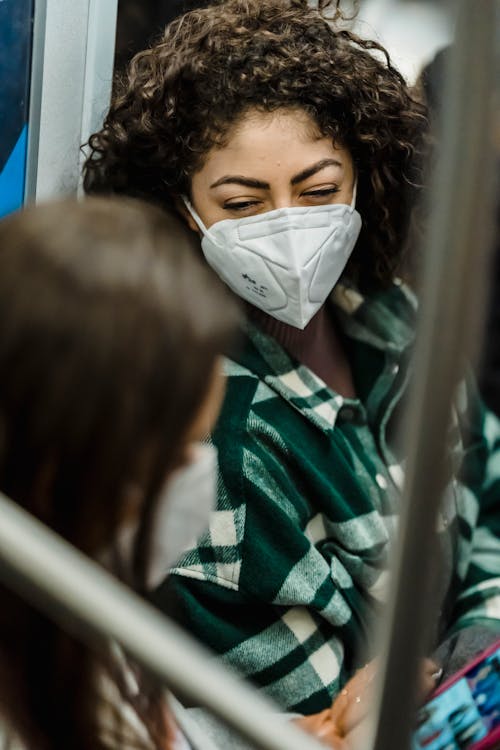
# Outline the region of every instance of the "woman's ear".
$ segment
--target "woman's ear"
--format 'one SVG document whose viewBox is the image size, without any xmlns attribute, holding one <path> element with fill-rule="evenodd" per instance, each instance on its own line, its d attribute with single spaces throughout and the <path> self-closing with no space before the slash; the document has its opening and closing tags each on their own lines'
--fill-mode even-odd
<svg viewBox="0 0 500 750">
<path fill-rule="evenodd" d="M 188 225 L 190 229 L 196 233 L 201 236 L 201 232 L 199 228 L 188 210 L 183 200 L 178 195 L 174 199 L 174 204 L 177 211 Z"/>
</svg>

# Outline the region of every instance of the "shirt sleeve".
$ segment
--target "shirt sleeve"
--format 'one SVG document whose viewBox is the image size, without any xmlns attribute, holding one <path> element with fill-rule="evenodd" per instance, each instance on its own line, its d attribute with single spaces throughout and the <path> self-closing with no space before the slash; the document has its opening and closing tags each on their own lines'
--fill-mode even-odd
<svg viewBox="0 0 500 750">
<path fill-rule="evenodd" d="M 473 625 L 482 625 L 494 629 L 500 633 L 500 423 L 497 417 L 483 406 L 474 385 L 469 384 L 467 421 L 465 428 L 469 435 L 466 446 L 464 460 L 460 477 L 463 491 L 459 501 L 459 546 L 457 574 L 461 582 L 456 600 L 452 632 Z"/>
<path fill-rule="evenodd" d="M 250 679 L 284 710 L 308 714 L 328 707 L 344 676 L 344 630 L 352 629 L 351 610 L 332 577 L 331 565 L 305 535 L 301 527 L 300 492 L 284 456 L 277 456 L 278 446 L 253 439 L 239 444 L 243 460 L 235 459 L 232 472 L 226 472 L 219 498 L 219 510 L 213 513 L 207 534 L 152 595 L 153 603 L 176 620 L 241 674 Z M 349 581 L 346 597 L 352 593 Z"/>
<path fill-rule="evenodd" d="M 279 707 L 306 714 L 318 710 L 318 704 L 328 708 L 337 689 L 341 668 L 342 646 L 332 632 L 328 635 L 306 610 L 278 608 L 274 618 L 270 617 L 269 609 L 256 602 L 250 602 L 242 592 L 230 591 L 215 583 L 173 575 L 155 595 L 156 603 L 169 613 L 207 646 L 221 656 L 223 662 L 263 690 Z"/>
</svg>

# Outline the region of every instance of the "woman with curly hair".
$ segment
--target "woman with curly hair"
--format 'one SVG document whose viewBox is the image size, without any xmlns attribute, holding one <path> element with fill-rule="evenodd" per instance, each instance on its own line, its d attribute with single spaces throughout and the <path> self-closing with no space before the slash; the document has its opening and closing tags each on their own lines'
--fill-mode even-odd
<svg viewBox="0 0 500 750">
<path fill-rule="evenodd" d="M 227 362 L 228 386 L 224 408 L 212 436 L 219 451 L 219 497 L 206 534 L 183 556 L 152 598 L 287 709 L 308 714 L 328 707 L 371 648 L 371 624 L 385 602 L 388 558 L 399 508 L 404 461 L 393 438 L 399 407 L 407 391 L 416 309 L 414 296 L 397 277 L 402 267 L 412 209 L 421 191 L 426 150 L 427 117 L 382 48 L 326 21 L 319 11 L 288 0 L 229 0 L 205 10 L 192 11 L 168 26 L 158 43 L 135 58 L 100 132 L 93 136 L 84 178 L 87 191 L 135 194 L 164 206 L 175 205 L 199 236 L 206 261 L 246 305 L 245 343 L 236 360 Z M 495 429 L 485 431 L 485 416 L 468 388 L 457 407 L 451 452 L 455 462 L 439 528 L 444 560 L 436 582 L 436 643 L 453 630 L 482 620 L 499 629 L 500 614 L 492 605 L 500 591 L 494 572 L 499 566 L 498 519 L 491 509 L 494 479 L 489 459 L 496 444 Z M 337 710 L 361 698 L 351 689 L 336 702 Z M 473 436 L 464 451 L 465 427 Z M 370 681 L 359 674 L 359 691 Z"/>
</svg>

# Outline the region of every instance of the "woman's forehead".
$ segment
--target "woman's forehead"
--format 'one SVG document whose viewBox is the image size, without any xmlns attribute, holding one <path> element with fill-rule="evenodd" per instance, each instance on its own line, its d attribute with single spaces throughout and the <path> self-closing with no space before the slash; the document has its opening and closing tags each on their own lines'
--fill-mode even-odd
<svg viewBox="0 0 500 750">
<path fill-rule="evenodd" d="M 285 109 L 274 112 L 264 112 L 253 110 L 247 113 L 230 132 L 223 145 L 215 147 L 209 152 L 198 177 L 206 177 L 207 183 L 211 184 L 224 173 L 233 174 L 250 174 L 254 176 L 260 173 L 262 179 L 273 174 L 273 170 L 286 168 L 291 177 L 308 165 L 321 160 L 330 159 L 338 164 L 338 169 L 342 170 L 351 161 L 349 153 L 344 147 L 335 144 L 330 136 L 320 134 L 315 122 L 306 111 L 294 109 Z"/>
</svg>

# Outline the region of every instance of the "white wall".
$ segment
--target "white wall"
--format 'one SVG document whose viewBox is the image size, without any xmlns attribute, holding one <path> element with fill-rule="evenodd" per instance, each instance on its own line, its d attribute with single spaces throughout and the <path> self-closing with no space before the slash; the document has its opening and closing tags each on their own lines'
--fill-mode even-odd
<svg viewBox="0 0 500 750">
<path fill-rule="evenodd" d="M 423 66 L 430 61 L 437 51 L 451 42 L 453 37 L 453 20 L 448 3 L 435 0 L 363 0 L 360 6 L 360 10 L 355 29 L 361 36 L 378 40 L 388 49 L 396 66 L 410 82 L 414 82 Z"/>
<path fill-rule="evenodd" d="M 40 70 L 35 70 L 32 78 L 35 85 L 41 85 L 41 97 L 38 154 L 30 154 L 33 162 L 30 167 L 35 177 L 32 181 L 31 197 L 38 201 L 76 193 L 79 184 L 81 159 L 80 146 L 98 125 L 109 103 L 112 77 L 116 23 L 117 0 L 46 0 L 46 16 L 43 55 L 33 63 L 44 68 L 40 79 Z M 37 130 L 37 122 L 31 122 L 30 129 Z M 38 93 L 32 90 L 32 97 L 35 101 Z"/>
</svg>

